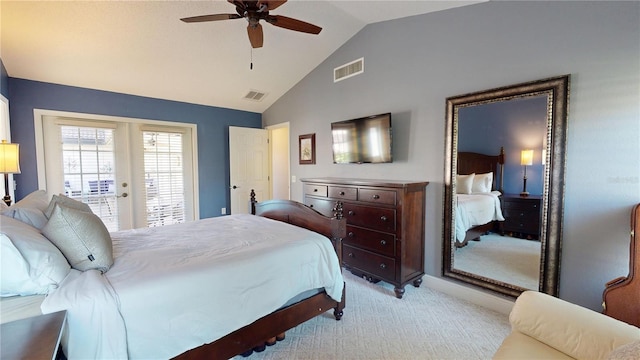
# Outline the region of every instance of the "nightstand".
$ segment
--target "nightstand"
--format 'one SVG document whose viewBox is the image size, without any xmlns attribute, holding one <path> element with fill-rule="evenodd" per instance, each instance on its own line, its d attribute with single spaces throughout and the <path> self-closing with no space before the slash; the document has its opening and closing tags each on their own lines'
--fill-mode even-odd
<svg viewBox="0 0 640 360">
<path fill-rule="evenodd" d="M 517 194 L 504 194 L 501 198 L 502 210 L 505 221 L 500 223 L 501 235 L 508 233 L 515 236 L 530 239 L 539 239 L 540 225 L 541 203 L 542 197 L 535 195 L 523 197 Z"/>
<path fill-rule="evenodd" d="M 62 332 L 66 319 L 66 311 L 61 311 L 55 313 L 47 314 L 9 322 L 1 325 L 1 335 L 0 358 L 5 359 L 58 359 L 58 349 Z"/>
</svg>

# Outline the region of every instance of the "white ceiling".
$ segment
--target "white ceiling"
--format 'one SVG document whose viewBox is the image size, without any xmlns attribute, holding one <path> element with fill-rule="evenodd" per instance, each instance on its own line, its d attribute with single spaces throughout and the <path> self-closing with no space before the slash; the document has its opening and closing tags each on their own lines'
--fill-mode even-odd
<svg viewBox="0 0 640 360">
<path fill-rule="evenodd" d="M 188 24 L 178 20 L 183 17 L 219 13 L 235 13 L 235 7 L 226 1 L 2 1 L 0 5 L 1 21 L 0 33 L 1 39 L 0 56 L 11 77 L 229 108 L 261 113 L 367 24 L 476 3 L 481 1 L 390 1 L 372 0 L 366 1 L 292 0 L 272 11 L 271 15 L 283 15 L 312 23 L 323 28 L 319 35 L 311 35 L 279 28 L 263 22 L 264 48 L 251 50 L 246 30 L 247 22 L 243 19 Z M 252 89 L 268 94 L 259 102 L 242 99 Z"/>
</svg>

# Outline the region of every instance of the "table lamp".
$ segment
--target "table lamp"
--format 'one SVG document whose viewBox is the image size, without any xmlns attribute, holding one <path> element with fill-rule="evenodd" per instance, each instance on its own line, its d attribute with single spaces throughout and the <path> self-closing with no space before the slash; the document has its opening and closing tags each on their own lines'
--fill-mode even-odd
<svg viewBox="0 0 640 360">
<path fill-rule="evenodd" d="M 9 192 L 9 174 L 15 174 L 20 173 L 19 161 L 19 144 L 8 143 L 6 140 L 2 140 L 2 143 L 0 143 L 0 173 L 4 173 L 5 189 L 5 195 L 3 200 L 9 207 L 12 201 Z"/>
<path fill-rule="evenodd" d="M 521 197 L 527 197 L 529 194 L 526 189 L 527 178 L 526 173 L 527 166 L 531 166 L 533 163 L 533 150 L 522 150 L 521 153 L 521 165 L 523 165 L 524 169 L 523 186 L 523 190 L 520 194 Z"/>
</svg>

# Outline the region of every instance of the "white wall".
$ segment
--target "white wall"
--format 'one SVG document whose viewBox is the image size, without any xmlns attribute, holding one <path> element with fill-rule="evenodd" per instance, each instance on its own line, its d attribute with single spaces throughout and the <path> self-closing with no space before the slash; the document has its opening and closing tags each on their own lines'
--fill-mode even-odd
<svg viewBox="0 0 640 360">
<path fill-rule="evenodd" d="M 263 114 L 264 125 L 290 121 L 290 140 L 293 145 L 300 134 L 316 133 L 317 166 L 298 166 L 297 153 L 291 153 L 292 175 L 302 178 L 316 176 L 340 176 L 430 181 L 427 191 L 426 248 L 426 272 L 434 276 L 441 275 L 445 99 L 450 96 L 571 73 L 563 247 L 561 268 L 560 297 L 599 310 L 604 283 L 616 277 L 626 275 L 628 270 L 629 214 L 633 204 L 640 201 L 640 2 L 506 2 L 498 1 L 478 4 L 444 11 L 369 25 L 332 55 Z M 394 131 L 394 163 L 371 165 L 333 165 L 331 158 L 330 122 L 383 112 L 392 112 Z M 361 57 L 365 59 L 365 74 L 333 84 L 332 69 Z M 292 184 L 292 199 L 302 201 L 301 183 Z"/>
</svg>

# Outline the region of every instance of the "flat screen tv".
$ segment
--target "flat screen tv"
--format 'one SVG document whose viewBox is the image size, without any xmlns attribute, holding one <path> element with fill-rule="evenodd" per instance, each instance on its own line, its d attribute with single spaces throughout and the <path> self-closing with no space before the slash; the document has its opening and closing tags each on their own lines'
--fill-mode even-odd
<svg viewBox="0 0 640 360">
<path fill-rule="evenodd" d="M 361 118 L 331 123 L 333 154 L 333 160 L 335 164 L 364 163 L 388 163 L 392 162 L 392 137 L 391 114 L 385 113 Z"/>
</svg>

